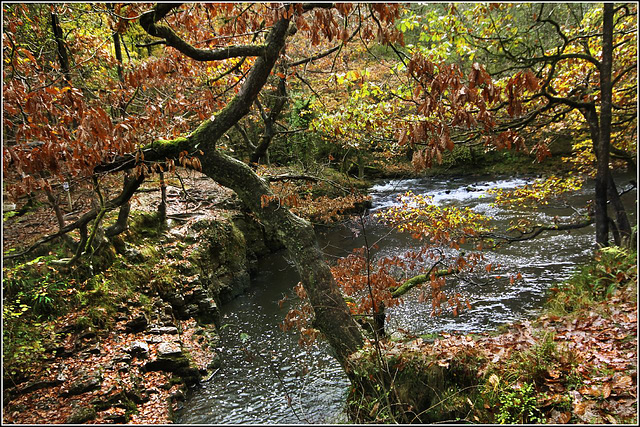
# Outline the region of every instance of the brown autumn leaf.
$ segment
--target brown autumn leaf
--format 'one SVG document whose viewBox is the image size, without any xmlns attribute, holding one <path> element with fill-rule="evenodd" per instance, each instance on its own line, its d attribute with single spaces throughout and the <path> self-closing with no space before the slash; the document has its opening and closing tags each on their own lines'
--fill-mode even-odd
<svg viewBox="0 0 640 427">
<path fill-rule="evenodd" d="M 633 383 L 633 379 L 629 376 L 627 375 L 623 375 L 625 376 L 620 377 L 616 380 L 614 384 L 614 388 L 626 388 L 631 387 Z"/>
<path fill-rule="evenodd" d="M 584 401 L 580 401 L 582 402 L 576 402 L 574 405 L 574 412 L 575 414 L 580 416 L 585 414 L 587 407 L 588 402 Z"/>
<path fill-rule="evenodd" d="M 549 377 L 553 379 L 558 379 L 561 375 L 562 374 L 559 370 L 555 369 L 549 369 L 547 373 L 548 373 Z"/>
<path fill-rule="evenodd" d="M 605 384 L 604 385 L 602 391 L 602 396 L 605 400 L 606 399 L 611 395 L 611 384 L 607 383 Z"/>
</svg>

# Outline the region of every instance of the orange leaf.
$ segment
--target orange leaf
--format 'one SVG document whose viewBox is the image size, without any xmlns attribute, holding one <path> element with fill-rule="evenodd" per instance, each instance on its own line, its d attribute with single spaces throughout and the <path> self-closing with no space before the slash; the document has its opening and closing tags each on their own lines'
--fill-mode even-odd
<svg viewBox="0 0 640 427">
<path fill-rule="evenodd" d="M 604 384 L 602 392 L 602 396 L 605 400 L 606 399 L 611 395 L 611 386 L 609 383 L 605 383 L 607 384 Z"/>
<path fill-rule="evenodd" d="M 626 375 L 617 379 L 614 385 L 615 388 L 624 388 L 631 387 L 633 383 L 633 381 L 632 377 Z"/>
</svg>

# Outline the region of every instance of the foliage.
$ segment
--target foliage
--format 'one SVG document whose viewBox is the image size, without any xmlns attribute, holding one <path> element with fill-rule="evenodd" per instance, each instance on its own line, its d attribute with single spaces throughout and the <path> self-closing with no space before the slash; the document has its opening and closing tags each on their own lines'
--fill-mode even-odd
<svg viewBox="0 0 640 427">
<path fill-rule="evenodd" d="M 421 242 L 420 250 L 406 252 L 403 256 L 383 257 L 375 261 L 369 252 L 377 246 L 355 249 L 353 254 L 339 260 L 332 270 L 334 276 L 347 296 L 359 296 L 359 302 L 351 306 L 352 312 L 359 314 L 367 313 L 375 305 L 381 303 L 388 308 L 400 303 L 400 296 L 409 289 L 424 282 L 428 284 L 428 292 L 423 288 L 418 297 L 420 301 L 430 300 L 432 305 L 432 314 L 442 314 L 441 304 L 447 304 L 455 317 L 465 307 L 470 308 L 470 303 L 458 292 L 445 292 L 446 279 L 448 275 L 455 275 L 478 268 L 484 260 L 482 252 L 464 249 L 463 244 L 471 245 L 474 239 L 481 249 L 483 234 L 490 230 L 489 219 L 467 208 L 463 209 L 449 206 L 444 207 L 434 204 L 430 197 L 407 192 L 399 197 L 400 204 L 376 213 L 374 217 L 401 232 L 409 233 L 413 238 Z M 414 277 L 408 280 L 401 278 L 408 272 L 414 273 Z M 488 272 L 495 268 L 490 264 L 485 264 L 484 269 Z M 372 287 L 370 293 L 364 292 L 368 286 Z M 445 249 L 453 250 L 448 253 Z"/>
<path fill-rule="evenodd" d="M 551 310 L 558 315 L 570 315 L 578 311 L 583 307 L 592 305 L 609 299 L 619 290 L 621 286 L 629 282 L 637 281 L 637 253 L 633 250 L 626 250 L 616 247 L 600 249 L 597 253 L 594 262 L 582 267 L 565 283 L 551 289 L 552 295 L 550 302 Z"/>
<path fill-rule="evenodd" d="M 309 106 L 315 102 L 315 95 L 310 96 L 303 92 L 293 92 L 289 94 L 291 105 L 288 118 L 288 126 L 292 133 L 285 138 L 279 138 L 274 142 L 270 148 L 270 160 L 275 163 L 281 165 L 291 165 L 300 164 L 303 170 L 311 171 L 315 163 L 326 160 L 331 152 L 334 148 L 334 144 L 328 144 L 315 132 L 309 132 L 309 125 L 314 118 L 314 112 Z"/>
<path fill-rule="evenodd" d="M 370 198 L 359 189 L 364 185 L 362 181 L 345 179 L 345 176 L 317 165 L 315 175 L 309 175 L 296 168 L 268 168 L 264 167 L 258 172 L 268 176 L 274 176 L 278 179 L 270 184 L 274 195 L 262 197 L 262 207 L 272 204 L 279 206 L 285 206 L 297 215 L 313 222 L 323 224 L 337 221 L 350 214 L 362 212 L 368 205 Z M 331 179 L 321 177 L 326 176 Z"/>
<path fill-rule="evenodd" d="M 524 383 L 517 389 L 507 392 L 500 396 L 500 401 L 501 405 L 497 418 L 498 423 L 503 424 L 523 424 L 538 423 L 543 421 L 540 417 L 540 413 L 536 406 L 537 400 L 535 394 L 535 390 L 532 384 L 528 383 Z"/>
<path fill-rule="evenodd" d="M 581 172 L 590 172 L 608 150 L 602 112 L 607 91 L 601 89 L 605 49 L 603 19 L 609 6 L 512 4 L 418 5 L 403 9 L 393 4 L 280 5 L 266 4 L 220 4 L 158 5 L 152 13 L 146 3 L 104 5 L 37 5 L 9 4 L 3 7 L 3 67 L 3 170 L 12 199 L 40 190 L 46 192 L 64 230 L 64 217 L 57 205 L 67 182 L 74 187 L 93 183 L 100 212 L 90 236 L 97 232 L 105 207 L 101 186 L 104 170 L 133 169 L 138 177 L 179 167 L 208 168 L 209 175 L 229 183 L 230 170 L 217 170 L 216 155 L 233 152 L 223 141 L 226 131 L 249 113 L 261 90 L 274 85 L 275 77 L 293 82 L 295 96 L 287 127 L 276 122 L 277 131 L 292 137 L 278 140 L 286 162 L 301 162 L 306 172 L 316 157 L 333 162 L 338 154 L 346 166 L 348 156 L 355 152 L 361 177 L 366 159 L 411 154 L 417 170 L 439 163 L 459 145 L 482 144 L 489 150 L 506 148 L 534 153 L 540 161 L 550 154 L 548 147 L 558 135 L 576 135 L 573 160 Z M 363 314 L 380 302 L 396 304 L 391 296 L 409 270 L 428 276 L 435 314 L 446 300 L 444 293 L 445 275 L 474 270 L 483 262 L 482 254 L 470 248 L 492 230 L 484 218 L 472 212 L 436 206 L 425 197 L 408 194 L 397 211 L 389 210 L 380 217 L 390 225 L 419 239 L 425 246 L 411 255 L 373 262 L 370 245 L 339 263 L 333 273 L 350 295 L 363 297 L 355 313 Z M 637 141 L 637 95 L 636 6 L 623 4 L 615 7 L 614 37 L 612 151 L 629 165 L 633 165 Z M 354 192 L 341 200 L 326 195 L 313 199 L 314 188 L 298 189 L 285 182 L 272 185 L 276 195 L 263 189 L 260 179 L 240 168 L 253 181 L 233 182 L 257 214 L 287 208 L 316 221 L 333 220 L 339 213 L 366 200 Z M 9 329 L 20 335 L 19 321 L 28 316 L 45 318 L 55 313 L 58 299 L 72 284 L 51 274 L 41 282 L 19 278 L 7 284 Z M 107 326 L 116 299 L 131 296 L 126 280 L 142 272 L 133 270 L 123 272 L 106 271 L 78 284 L 75 302 L 87 308 L 85 323 Z M 498 195 L 501 203 L 507 196 L 521 202 L 542 202 L 568 182 L 577 189 L 577 181 L 552 180 L 518 192 Z M 614 297 L 616 284 L 631 278 L 630 270 L 603 270 L 592 288 L 599 298 Z M 372 72 L 357 63 L 373 43 L 388 45 L 398 57 L 392 64 L 387 55 Z M 267 67 L 267 52 L 279 22 L 282 37 Z M 447 300 L 454 314 L 463 306 L 461 294 Z M 357 36 L 362 43 L 356 50 L 346 44 Z M 321 85 L 320 92 L 334 99 L 326 103 L 313 86 Z M 625 212 L 612 200 L 619 220 Z M 325 273 L 327 289 L 336 287 Z M 309 293 L 318 288 L 313 275 Z M 520 416 L 505 410 L 505 419 Z M 306 262 L 305 254 L 291 253 Z M 37 354 L 40 346 L 28 343 Z M 125 47 L 126 61 L 118 50 Z"/>
<path fill-rule="evenodd" d="M 389 208 L 377 214 L 377 217 L 392 227 L 404 232 L 408 232 L 417 239 L 424 240 L 432 244 L 438 244 L 459 249 L 459 245 L 465 243 L 468 238 L 473 238 L 489 230 L 489 220 L 486 216 L 476 213 L 469 208 L 462 209 L 452 206 L 437 206 L 430 196 L 417 194 L 409 191 L 399 197 L 400 204 Z"/>
<path fill-rule="evenodd" d="M 531 184 L 527 184 L 514 190 L 494 189 L 488 190 L 488 194 L 495 195 L 494 205 L 499 206 L 520 206 L 524 207 L 537 208 L 548 205 L 551 198 L 561 198 L 563 194 L 581 189 L 584 183 L 584 178 L 570 175 L 562 178 L 554 175 L 552 175 L 544 179 L 537 179 Z"/>
<path fill-rule="evenodd" d="M 62 274 L 50 265 L 51 256 L 40 256 L 29 261 L 10 266 L 4 266 L 3 271 L 3 359 L 4 370 L 3 374 L 14 381 L 19 381 L 28 371 L 34 362 L 41 360 L 45 350 L 45 344 L 50 340 L 50 336 L 53 326 L 49 320 L 62 313 L 66 310 L 66 302 L 75 284 L 74 280 L 65 280 Z"/>
</svg>

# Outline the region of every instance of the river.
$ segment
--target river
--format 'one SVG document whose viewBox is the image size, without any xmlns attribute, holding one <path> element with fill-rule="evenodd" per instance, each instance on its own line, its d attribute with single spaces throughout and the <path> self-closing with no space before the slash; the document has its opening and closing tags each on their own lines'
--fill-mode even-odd
<svg viewBox="0 0 640 427">
<path fill-rule="evenodd" d="M 281 308 L 279 302 L 298 281 L 297 273 L 282 254 L 274 254 L 262 260 L 251 290 L 222 308 L 219 349 L 222 354 L 223 364 L 212 380 L 199 386 L 191 395 L 178 415 L 176 422 L 187 424 L 258 424 L 341 423 L 347 421 L 343 409 L 349 383 L 324 342 L 319 342 L 310 349 L 299 348 L 296 335 L 282 331 L 279 326 L 293 299 L 289 298 Z M 455 289 L 469 299 L 473 307 L 456 317 L 449 315 L 431 317 L 431 305 L 417 302 L 416 288 L 404 296 L 404 304 L 388 309 L 387 333 L 400 328 L 412 333 L 421 334 L 442 331 L 477 332 L 495 329 L 499 325 L 534 316 L 542 305 L 546 291 L 551 285 L 567 278 L 577 265 L 587 261 L 594 248 L 594 226 L 578 230 L 547 233 L 532 241 L 515 243 L 486 255 L 488 262 L 502 265 L 503 271 L 475 275 L 467 282 L 457 283 Z M 396 203 L 397 195 L 411 189 L 415 194 L 429 194 L 437 204 L 471 207 L 475 211 L 492 217 L 499 228 L 506 228 L 513 216 L 532 217 L 547 223 L 556 216 L 561 220 L 574 212 L 560 204 L 546 206 L 544 211 L 496 208 L 491 205 L 493 199 L 485 190 L 498 187 L 507 189 L 530 182 L 533 178 L 487 178 L 468 178 L 384 180 L 370 188 L 374 212 Z M 349 254 L 351 250 L 364 244 L 363 234 L 356 223 L 346 223 L 318 233 L 319 242 L 329 260 Z M 369 243 L 381 239 L 375 256 L 400 255 L 417 243 L 407 235 L 393 232 L 370 219 L 365 223 Z M 593 185 L 589 182 L 582 190 L 570 196 L 567 203 L 582 207 L 592 196 Z M 634 210 L 634 224 L 637 194 L 634 190 L 625 196 Z M 512 285 L 507 278 L 508 273 L 521 273 L 522 279 Z M 632 178 L 627 176 L 619 179 L 623 187 Z"/>
</svg>

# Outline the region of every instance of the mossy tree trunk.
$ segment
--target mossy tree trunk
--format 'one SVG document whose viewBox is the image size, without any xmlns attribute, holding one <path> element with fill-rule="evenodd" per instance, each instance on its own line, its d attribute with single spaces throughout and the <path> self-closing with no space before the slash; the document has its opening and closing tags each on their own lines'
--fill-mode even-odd
<svg viewBox="0 0 640 427">
<path fill-rule="evenodd" d="M 265 200 L 274 198 L 267 182 L 254 173 L 248 165 L 217 150 L 216 143 L 225 133 L 247 114 L 267 80 L 284 46 L 287 35 L 291 33 L 288 20 L 284 18 L 275 23 L 262 50 L 237 95 L 212 119 L 206 120 L 188 136 L 169 141 L 157 140 L 145 149 L 145 160 L 177 159 L 180 152 L 184 150 L 199 156 L 203 173 L 220 184 L 235 191 L 244 203 L 260 220 L 266 227 L 274 230 L 295 263 L 315 314 L 314 326 L 322 332 L 336 352 L 337 358 L 344 367 L 347 363 L 347 356 L 361 348 L 363 344 L 362 331 L 352 317 L 318 245 L 314 231 L 310 223 L 296 216 L 276 202 L 269 203 L 263 206 Z M 143 14 L 140 20 L 141 26 L 151 35 L 165 38 L 167 44 L 192 57 L 190 48 L 167 27 L 156 23 L 177 5 L 159 4 L 150 12 Z M 132 156 L 128 156 L 97 169 L 133 167 Z"/>
</svg>

